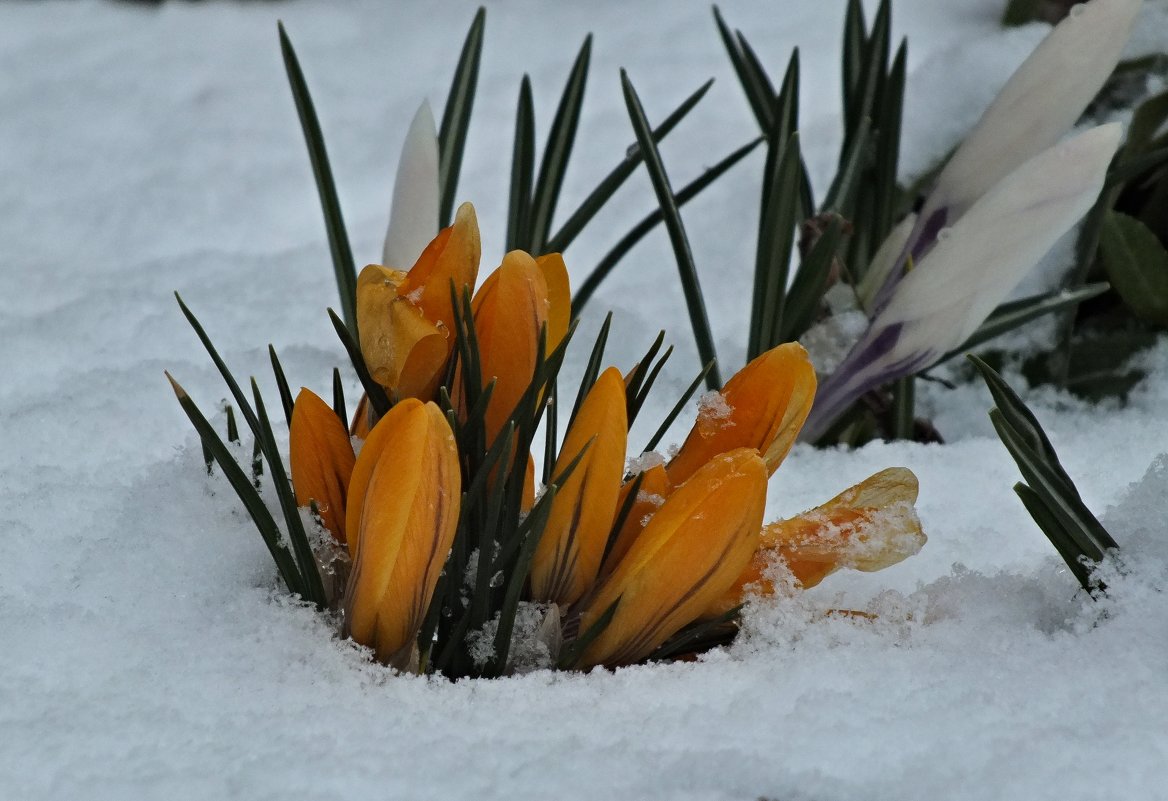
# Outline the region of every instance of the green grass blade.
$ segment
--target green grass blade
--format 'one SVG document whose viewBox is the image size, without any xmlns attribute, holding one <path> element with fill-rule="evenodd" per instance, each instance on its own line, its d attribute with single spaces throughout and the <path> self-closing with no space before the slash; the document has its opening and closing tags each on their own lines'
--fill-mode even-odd
<svg viewBox="0 0 1168 801">
<path fill-rule="evenodd" d="M 350 360 L 367 395 L 375 414 L 379 418 L 389 411 L 392 404 L 384 388 L 372 378 L 366 365 L 359 346 L 343 323 L 332 309 L 328 309 L 328 314 L 339 337 L 349 356 Z"/>
<path fill-rule="evenodd" d="M 731 61 L 732 65 L 761 131 L 770 131 L 773 125 L 773 98 L 765 96 L 761 91 L 747 65 L 738 40 L 724 21 L 719 8 L 715 5 L 712 9 L 720 37 Z"/>
<path fill-rule="evenodd" d="M 513 149 L 506 247 L 508 251 L 522 248 L 529 240 L 530 236 L 528 231 L 534 174 L 535 147 L 534 112 L 530 76 L 523 75 L 517 107 L 515 136 Z"/>
<path fill-rule="evenodd" d="M 286 376 L 273 345 L 269 344 L 269 355 L 287 425 L 290 427 L 293 413 L 294 401 Z"/>
<path fill-rule="evenodd" d="M 701 385 L 707 372 L 713 367 L 712 363 L 707 363 L 698 374 L 676 403 L 644 448 L 642 452 L 650 452 L 655 449 L 683 410 L 686 405 Z"/>
<path fill-rule="evenodd" d="M 638 145 L 634 144 L 629 148 L 623 161 L 607 175 L 585 199 L 555 234 L 550 237 L 546 246 L 547 252 L 563 252 L 569 245 L 642 162 L 642 154 Z M 709 79 L 677 107 L 652 133 L 654 141 L 659 143 L 671 132 L 705 95 L 715 80 Z"/>
<path fill-rule="evenodd" d="M 176 291 L 175 296 L 180 308 L 224 380 L 241 411 L 253 434 L 258 438 L 260 434 L 259 422 L 252 407 L 228 368 L 213 345 L 210 339 L 197 319 Z"/>
<path fill-rule="evenodd" d="M 629 398 L 627 420 L 630 427 L 634 424 L 657 378 L 668 360 L 672 354 L 674 349 L 671 345 L 655 364 L 645 377 L 642 385 L 633 397 Z"/>
<path fill-rule="evenodd" d="M 577 662 L 589 645 L 598 638 L 612 621 L 621 599 L 618 597 L 591 626 L 563 649 L 557 662 L 557 668 L 562 670 L 574 668 Z"/>
<path fill-rule="evenodd" d="M 1081 586 L 1088 591 L 1092 590 L 1091 569 L 1083 560 L 1084 555 L 1073 539 L 1067 533 L 1040 495 L 1024 483 L 1019 482 L 1014 485 L 1015 492 L 1019 497 L 1028 513 L 1055 548 Z"/>
<path fill-rule="evenodd" d="M 692 253 L 676 201 L 660 156 L 650 134 L 650 129 L 638 96 L 626 73 L 622 69 L 621 78 L 626 105 L 640 147 L 645 154 L 645 162 L 661 209 L 677 262 L 683 291 L 700 358 L 705 363 L 716 359 L 716 350 Z M 707 384 L 712 390 L 722 386 L 716 364 L 707 376 Z"/>
<path fill-rule="evenodd" d="M 860 79 L 866 51 L 867 33 L 863 8 L 860 0 L 848 0 L 843 34 L 841 79 L 842 87 L 842 107 L 844 111 L 845 134 L 855 130 L 865 117 L 853 118 L 851 112 L 855 105 L 855 92 Z M 843 155 L 849 151 L 850 146 L 846 143 L 841 149 L 841 167 L 845 160 Z"/>
<path fill-rule="evenodd" d="M 340 421 L 343 428 L 347 431 L 349 422 L 348 420 L 346 404 L 342 379 L 338 368 L 334 368 L 332 377 L 333 399 L 333 408 Z"/>
<path fill-rule="evenodd" d="M 463 45 L 449 92 L 439 131 L 439 171 L 441 192 L 439 221 L 441 229 L 451 224 L 457 187 L 476 90 L 483 43 L 486 10 L 481 6 L 476 13 Z"/>
<path fill-rule="evenodd" d="M 893 439 L 900 440 L 913 440 L 915 425 L 915 384 L 913 375 L 896 380 L 892 385 L 892 401 L 890 433 Z"/>
<path fill-rule="evenodd" d="M 625 234 L 601 260 L 576 290 L 572 299 L 572 315 L 578 317 L 599 286 L 611 273 L 627 253 L 658 225 L 664 220 L 664 214 L 659 207 L 644 218 Z M 732 152 L 680 190 L 674 197 L 677 208 L 682 208 L 715 180 L 744 158 L 766 139 L 760 137 Z"/>
<path fill-rule="evenodd" d="M 778 340 L 784 342 L 795 341 L 810 327 L 821 307 L 824 294 L 827 289 L 832 265 L 836 259 L 842 235 L 843 220 L 837 216 L 831 222 L 799 266 L 786 298 Z"/>
<path fill-rule="evenodd" d="M 224 443 L 184 389 L 167 372 L 167 376 L 181 406 L 199 435 L 204 447 L 217 462 L 251 518 L 265 543 L 281 577 L 290 592 L 306 597 L 300 574 L 293 556 L 284 544 L 283 535 L 255 487 L 251 483 Z"/>
<path fill-rule="evenodd" d="M 305 599 L 315 604 L 320 608 L 324 608 L 328 602 L 315 558 L 301 519 L 291 483 L 284 468 L 258 385 L 253 377 L 251 383 L 257 415 L 261 426 L 262 436 L 260 440 L 262 451 L 271 471 L 271 476 L 285 520 L 287 531 L 304 585 Z"/>
<path fill-rule="evenodd" d="M 319 121 L 299 62 L 282 22 L 277 26 L 284 63 L 309 155 L 324 217 L 327 235 L 345 323 L 355 336 L 357 330 L 356 305 L 356 268 Z"/>
<path fill-rule="evenodd" d="M 834 211 L 846 217 L 860 182 L 859 178 L 868 162 L 868 154 L 867 149 L 870 141 L 871 125 L 870 120 L 866 117 L 861 119 L 859 126 L 848 148 L 841 153 L 841 163 L 820 209 L 821 213 Z"/>
<path fill-rule="evenodd" d="M 532 201 L 529 244 L 528 250 L 534 255 L 541 255 L 547 252 L 548 237 L 576 135 L 585 91 L 590 60 L 592 38 L 590 33 L 585 39 L 571 70 L 549 132 Z"/>
<path fill-rule="evenodd" d="M 875 250 L 888 234 L 897 216 L 900 191 L 897 181 L 907 57 L 907 44 L 902 42 L 894 59 L 892 67 L 881 86 L 874 112 L 878 130 L 876 154 L 873 169 L 874 181 L 872 185 L 876 199 L 870 236 L 873 246 L 868 255 L 869 260 L 875 254 Z"/>
<path fill-rule="evenodd" d="M 943 356 L 938 364 L 965 353 L 1003 334 L 1042 316 L 1070 308 L 1105 292 L 1110 288 L 1106 281 L 1087 285 L 1075 290 L 1058 290 L 1029 297 L 1002 305 L 961 345 Z"/>
<path fill-rule="evenodd" d="M 748 343 L 748 360 L 777 345 L 782 326 L 790 259 L 795 240 L 801 202 L 799 191 L 800 176 L 802 172 L 798 134 L 790 137 L 780 156 L 777 141 L 772 139 L 768 156 L 768 174 L 764 181 L 764 199 L 760 215 L 760 231 L 757 243 L 754 293 Z"/>
<path fill-rule="evenodd" d="M 598 378 L 603 365 L 603 358 L 613 316 L 610 311 L 606 316 L 599 331 L 581 380 L 574 405 L 570 416 L 568 425 L 569 431 L 587 395 Z"/>
</svg>

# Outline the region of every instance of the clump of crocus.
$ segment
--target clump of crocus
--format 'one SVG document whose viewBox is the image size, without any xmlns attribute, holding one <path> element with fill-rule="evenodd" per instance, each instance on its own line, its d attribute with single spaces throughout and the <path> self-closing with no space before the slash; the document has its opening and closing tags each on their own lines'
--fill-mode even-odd
<svg viewBox="0 0 1168 801">
<path fill-rule="evenodd" d="M 452 226 L 439 232 L 408 272 L 375 264 L 365 269 L 357 289 L 361 340 L 354 364 L 369 383 L 350 439 L 342 393 L 335 391 L 333 407 L 305 388 L 289 406 L 292 511 L 300 524 L 305 508 L 352 562 L 342 591 L 325 582 L 313 601 L 339 610 L 344 635 L 370 648 L 377 659 L 396 668 L 449 675 L 499 676 L 519 667 L 510 659 L 517 618 L 542 621 L 535 632 L 547 666 L 566 668 L 614 667 L 710 647 L 696 632 L 713 624 L 725 631 L 751 594 L 775 592 L 768 576 L 780 562 L 809 588 L 840 567 L 872 571 L 917 552 L 925 540 L 912 506 L 917 483 L 904 467 L 882 472 L 800 517 L 763 526 L 768 479 L 784 460 L 813 406 L 815 371 L 799 344 L 783 344 L 758 356 L 701 403 L 694 425 L 673 459 L 634 459 L 643 469 L 626 473 L 628 431 L 648 390 L 651 353 L 626 377 L 615 367 L 600 369 L 603 346 L 596 346 L 562 443 L 545 436 L 546 485 L 536 499 L 532 452 L 538 425 L 559 396 L 555 380 L 572 332 L 567 271 L 558 253 L 537 258 L 511 251 L 475 291 L 479 238 L 473 207 L 463 204 Z M 295 557 L 291 568 L 272 550 L 290 587 L 304 595 L 317 569 L 309 536 L 303 544 L 290 521 Z M 258 432 L 271 433 L 257 390 Z M 370 397 L 379 392 L 387 404 L 380 416 L 373 414 Z M 265 439 L 264 456 L 276 455 L 275 444 Z"/>
</svg>

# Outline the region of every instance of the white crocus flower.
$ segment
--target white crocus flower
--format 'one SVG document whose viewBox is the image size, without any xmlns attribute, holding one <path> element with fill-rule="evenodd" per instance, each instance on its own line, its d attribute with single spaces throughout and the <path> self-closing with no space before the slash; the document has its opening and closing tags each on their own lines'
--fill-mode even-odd
<svg viewBox="0 0 1168 801">
<path fill-rule="evenodd" d="M 934 247 L 916 268 L 905 275 L 888 301 L 837 370 L 822 385 L 802 436 L 814 440 L 865 391 L 933 365 L 939 358 L 965 341 L 1060 237 L 1090 209 L 1103 186 L 1108 167 L 1121 141 L 1121 125 L 1115 122 L 1086 131 L 1031 158 L 978 199 L 953 227 L 940 230 Z"/>
<path fill-rule="evenodd" d="M 873 322 L 835 372 L 822 385 L 803 438 L 815 439 L 865 391 L 928 367 L 975 331 L 1062 234 L 1093 204 L 1120 136 L 1117 126 L 1104 126 L 1056 146 L 1106 81 L 1118 61 L 1142 0 L 1091 0 L 1074 7 L 1014 73 L 942 171 L 913 223 L 899 225 L 878 252 L 876 275 L 865 280 L 860 294 Z"/>
<path fill-rule="evenodd" d="M 403 145 L 395 179 L 389 223 L 381 260 L 384 265 L 398 269 L 408 269 L 439 231 L 439 162 L 438 139 L 434 118 L 429 103 L 424 101 L 414 116 Z"/>
</svg>

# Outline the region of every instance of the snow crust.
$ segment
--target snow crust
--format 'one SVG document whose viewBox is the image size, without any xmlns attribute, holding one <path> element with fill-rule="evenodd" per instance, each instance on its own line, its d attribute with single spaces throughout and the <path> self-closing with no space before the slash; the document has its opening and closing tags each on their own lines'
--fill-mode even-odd
<svg viewBox="0 0 1168 801">
<path fill-rule="evenodd" d="M 0 798 L 25 799 L 505 798 L 510 799 L 1156 799 L 1167 785 L 1168 514 L 1168 342 L 1141 357 L 1155 371 L 1124 406 L 1090 406 L 1046 388 L 1026 393 L 1085 497 L 1124 548 L 1125 573 L 1111 565 L 1107 601 L 1089 603 L 1010 490 L 1018 473 L 984 417 L 991 400 L 981 384 L 921 385 L 921 402 L 950 441 L 945 445 L 875 444 L 853 453 L 795 448 L 771 484 L 768 520 L 810 508 L 883 467 L 904 464 L 920 476 L 919 514 L 930 541 L 920 554 L 880 574 L 838 573 L 804 596 L 752 606 L 743 638 L 700 662 L 574 675 L 537 671 L 497 682 L 448 682 L 393 675 L 279 590 L 266 550 L 221 475 L 206 477 L 196 439 L 161 374 L 169 368 L 208 413 L 226 392 L 168 293 L 179 289 L 240 377 L 255 374 L 274 399 L 265 345 L 275 343 L 290 378 L 327 396 L 331 367 L 345 362 L 323 310 L 337 301 L 314 186 L 277 49 L 275 17 L 284 17 L 314 92 L 359 264 L 379 254 L 397 153 L 420 100 L 442 103 L 473 4 L 0 4 L 0 339 L 4 344 L 0 462 Z M 483 230 L 484 272 L 501 256 L 515 98 L 523 69 L 532 72 L 540 146 L 576 47 L 589 29 L 596 34 L 584 119 L 560 209 L 569 210 L 633 142 L 616 73 L 624 65 L 655 120 L 713 74 L 719 82 L 662 149 L 676 185 L 756 133 L 704 4 L 511 1 L 490 6 L 481 83 L 459 197 L 474 201 Z M 897 0 L 895 28 L 911 37 L 905 175 L 919 174 L 953 145 L 1046 29 L 999 30 L 997 0 Z M 608 308 L 615 311 L 609 355 L 626 370 L 664 326 L 677 350 L 629 441 L 642 444 L 699 368 L 667 239 L 660 230 L 629 256 L 589 306 L 579 337 L 589 342 Z M 797 44 L 803 57 L 803 142 L 818 187 L 830 173 L 838 144 L 838 43 L 843 3 L 795 0 L 776 5 L 727 2 L 721 8 L 776 72 Z M 684 209 L 725 374 L 742 363 L 762 154 L 758 153 Z M 654 208 L 648 180 L 640 173 L 565 255 L 577 284 L 632 221 Z M 1168 8 L 1158 1 L 1144 10 L 1132 52 L 1165 48 Z M 693 417 L 685 414 L 663 445 L 680 440 Z M 570 355 L 569 376 L 581 373 L 585 346 Z M 1042 344 L 1042 327 L 1018 340 Z"/>
</svg>

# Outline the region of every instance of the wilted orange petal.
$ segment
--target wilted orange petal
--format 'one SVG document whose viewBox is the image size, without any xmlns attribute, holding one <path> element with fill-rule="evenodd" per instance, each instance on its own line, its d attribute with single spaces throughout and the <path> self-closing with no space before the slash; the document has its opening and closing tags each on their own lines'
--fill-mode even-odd
<svg viewBox="0 0 1168 801">
<path fill-rule="evenodd" d="M 532 381 L 538 355 L 538 345 L 541 328 L 548 320 L 548 289 L 542 272 L 533 258 L 521 251 L 512 251 L 505 256 L 500 267 L 488 277 L 476 294 L 473 303 L 474 319 L 481 360 L 481 372 L 484 388 L 494 378 L 497 382 L 485 415 L 488 442 L 496 437 Z"/>
<path fill-rule="evenodd" d="M 547 317 L 548 333 L 547 352 L 551 353 L 560 344 L 567 332 L 571 318 L 571 301 L 570 284 L 567 269 L 561 254 L 553 253 L 537 257 L 536 262 L 543 275 L 547 287 L 548 297 L 548 312 Z"/>
<path fill-rule="evenodd" d="M 546 527 L 537 547 L 532 564 L 531 583 L 533 599 L 567 606 L 579 599 L 595 582 L 614 518 L 624 465 L 627 434 L 626 400 L 622 378 L 618 370 L 610 367 L 601 374 L 586 396 L 564 440 L 553 475 L 560 475 L 583 450 L 583 456 L 554 498 Z"/>
<path fill-rule="evenodd" d="M 461 486 L 456 442 L 444 416 L 434 403 L 411 407 L 391 421 L 389 414 L 378 425 L 392 424 L 369 483 L 360 527 L 361 531 L 345 600 L 346 629 L 355 641 L 374 648 L 379 660 L 401 667 L 406 663 L 455 535 L 459 510 Z"/>
<path fill-rule="evenodd" d="M 891 566 L 919 552 L 927 540 L 914 507 L 918 490 L 917 478 L 908 468 L 888 468 L 851 487 L 824 504 L 793 518 L 769 524 L 763 529 L 759 549 L 750 565 L 723 600 L 720 608 L 730 608 L 741 602 L 749 585 L 755 593 L 769 594 L 775 589 L 768 577 L 776 564 L 783 562 L 804 588 L 811 588 L 840 567 L 872 572 Z"/>
<path fill-rule="evenodd" d="M 457 209 L 452 225 L 442 230 L 423 252 L 402 283 L 400 291 L 420 308 L 426 318 L 435 323 L 440 323 L 443 330 L 452 331 L 454 316 L 451 301 L 451 285 L 453 281 L 456 294 L 461 298 L 463 286 L 474 288 L 481 254 L 480 234 L 473 204 L 464 203 Z"/>
<path fill-rule="evenodd" d="M 637 497 L 633 502 L 617 536 L 608 558 L 602 567 L 602 576 L 609 574 L 622 559 L 645 528 L 651 517 L 664 503 L 672 489 L 664 464 L 658 464 L 644 471 Z M 623 484 L 617 504 L 618 511 L 623 508 L 636 477 Z"/>
<path fill-rule="evenodd" d="M 582 666 L 630 664 L 644 658 L 726 592 L 747 565 L 756 548 L 765 504 L 767 477 L 766 465 L 753 449 L 740 448 L 714 458 L 671 494 L 612 574 L 589 601 L 581 620 L 580 632 L 586 632 L 614 602 L 618 602 L 611 622 L 586 650 L 581 660 Z"/>
<path fill-rule="evenodd" d="M 712 457 L 738 447 L 755 448 L 762 454 L 770 473 L 774 472 L 790 450 L 811 409 L 816 387 L 815 373 L 804 349 L 796 343 L 786 343 L 757 357 L 731 378 L 719 393 L 708 395 L 702 405 L 696 422 L 678 454 L 668 465 L 669 478 L 676 484 L 683 482 Z"/>
<path fill-rule="evenodd" d="M 295 400 L 290 429 L 290 469 L 296 501 L 299 506 L 309 506 L 312 501 L 316 502 L 322 522 L 338 542 L 345 542 L 346 496 L 354 466 L 354 454 L 348 433 L 333 409 L 310 390 L 302 388 Z"/>
<path fill-rule="evenodd" d="M 412 397 L 397 403 L 371 430 L 362 445 L 354 465 L 348 491 L 346 517 L 347 544 L 351 558 L 355 555 L 361 528 L 360 523 L 370 481 L 387 443 L 412 415 L 416 415 L 423 406 L 422 402 Z M 408 463 L 398 462 L 403 466 Z"/>
</svg>

